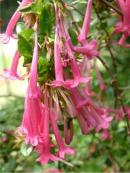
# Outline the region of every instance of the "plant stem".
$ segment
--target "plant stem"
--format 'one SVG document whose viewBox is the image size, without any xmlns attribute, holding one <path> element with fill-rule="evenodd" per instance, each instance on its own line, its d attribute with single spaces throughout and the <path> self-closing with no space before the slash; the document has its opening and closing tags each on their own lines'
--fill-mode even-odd
<svg viewBox="0 0 130 173">
<path fill-rule="evenodd" d="M 104 4 L 112 9 L 120 15 L 122 15 L 121 11 L 117 8 L 112 5 L 112 3 L 111 3 L 106 0 L 100 0 L 103 4 L 104 2 Z"/>
</svg>

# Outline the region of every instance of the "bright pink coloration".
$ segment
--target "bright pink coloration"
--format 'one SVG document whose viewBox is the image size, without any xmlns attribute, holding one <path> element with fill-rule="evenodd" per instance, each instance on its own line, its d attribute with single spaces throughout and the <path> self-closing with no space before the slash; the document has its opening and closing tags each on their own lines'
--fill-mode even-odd
<svg viewBox="0 0 130 173">
<path fill-rule="evenodd" d="M 63 37 L 66 41 L 69 36 L 67 32 L 65 30 L 63 23 L 63 21 L 57 19 L 58 16 L 56 16 L 56 28 L 55 37 L 54 52 L 55 70 L 55 74 L 56 80 L 52 82 L 52 84 L 54 87 L 58 87 L 63 86 L 63 87 L 68 89 L 76 87 L 81 83 L 88 83 L 90 79 L 91 78 L 85 78 L 81 76 L 78 65 L 76 61 L 72 51 L 67 41 L 65 43 L 65 51 L 67 51 L 68 58 L 68 62 L 70 65 L 71 69 L 74 79 L 70 79 L 64 80 L 63 75 L 63 63 L 61 59 L 61 50 L 59 38 L 60 40 Z M 66 59 L 65 61 L 67 62 Z"/>
<path fill-rule="evenodd" d="M 130 35 L 130 15 L 129 11 L 130 7 L 130 1 L 128 0 L 124 0 L 126 1 L 122 0 L 122 1 L 120 0 L 117 1 L 119 5 L 123 16 L 122 15 L 122 19 L 121 17 L 118 22 L 115 26 L 114 33 L 122 33 L 122 35 L 119 41 L 118 40 L 118 44 L 124 47 L 129 48 L 130 46 L 130 44 L 125 43 L 125 42 Z"/>
<path fill-rule="evenodd" d="M 67 41 L 66 43 L 66 48 L 68 52 L 68 55 L 70 59 L 69 63 L 71 68 L 72 73 L 74 78 L 73 83 L 71 86 L 71 88 L 77 87 L 80 83 L 88 83 L 91 79 L 91 77 L 86 78 L 88 77 L 82 77 L 80 72 L 79 67 L 76 61 L 72 51 L 69 44 L 68 43 Z"/>
<path fill-rule="evenodd" d="M 68 40 L 69 44 L 71 48 L 74 52 L 80 53 L 84 55 L 89 59 L 93 59 L 91 58 L 95 57 L 99 55 L 99 52 L 97 50 L 97 41 L 95 40 L 90 41 L 90 42 L 87 40 L 86 40 L 89 30 L 90 24 L 91 12 L 92 4 L 92 0 L 88 0 L 87 9 L 86 7 L 86 12 L 83 24 L 83 26 L 80 33 L 78 37 L 78 39 L 81 44 L 81 46 L 73 46 L 70 40 Z"/>
<path fill-rule="evenodd" d="M 55 37 L 54 50 L 54 56 L 55 70 L 55 75 L 56 79 L 55 82 L 54 80 L 52 84 L 56 86 L 62 86 L 64 82 L 63 75 L 63 68 L 61 58 L 61 54 L 59 46 L 58 35 L 58 30 L 59 26 L 58 28 L 59 25 L 57 24 L 55 33 Z"/>
<path fill-rule="evenodd" d="M 119 5 L 120 8 L 123 13 L 125 10 L 125 0 L 116 0 Z"/>
<path fill-rule="evenodd" d="M 30 98 L 27 92 L 27 95 L 25 99 L 25 103 L 23 119 L 21 127 L 19 129 L 25 136 L 25 142 L 28 144 L 32 144 L 30 145 L 36 146 L 40 143 L 42 142 L 42 137 L 40 133 L 40 122 L 42 117 L 42 113 L 41 108 L 40 98 Z"/>
<path fill-rule="evenodd" d="M 27 95 L 25 99 L 25 103 L 24 114 L 21 129 L 23 129 L 23 133 L 25 133 L 25 139 L 26 143 L 30 143 L 34 146 L 38 145 L 40 141 L 41 143 L 42 141 L 40 131 L 40 122 L 42 118 L 42 106 L 40 100 L 39 88 L 37 86 L 37 72 L 38 54 L 38 43 L 37 32 L 35 32 L 35 40 L 33 56 L 31 68 L 30 73 L 30 78 L 27 91 Z"/>
<path fill-rule="evenodd" d="M 91 78 L 88 78 L 82 77 L 80 72 L 79 67 L 77 63 L 71 48 L 69 44 L 69 41 L 66 40 L 70 40 L 70 35 L 69 37 L 68 31 L 67 33 L 63 24 L 63 21 L 60 20 L 60 32 L 62 36 L 66 41 L 65 42 L 65 49 L 67 53 L 68 63 L 70 65 L 71 69 L 74 79 L 66 80 L 65 82 L 65 86 L 67 86 L 67 84 L 70 88 L 74 88 L 76 87 L 81 83 L 87 83 L 89 82 Z"/>
<path fill-rule="evenodd" d="M 99 52 L 97 50 L 97 41 L 95 40 L 89 41 L 91 42 L 83 41 L 82 41 L 81 45 L 83 46 L 73 46 L 70 40 L 69 39 L 69 44 L 71 48 L 74 52 L 80 53 L 87 57 L 89 59 L 93 59 L 91 58 L 95 57 L 99 55 Z"/>
<path fill-rule="evenodd" d="M 39 152 L 40 156 L 37 160 L 39 162 L 43 164 L 48 163 L 50 161 L 58 161 L 59 159 L 58 157 L 53 154 L 50 153 L 50 146 L 51 148 L 49 133 L 49 111 L 47 97 L 46 95 L 44 98 L 44 105 L 43 118 L 42 122 L 43 120 L 43 128 L 41 129 L 42 131 L 42 143 L 37 146 L 36 149 Z"/>
<path fill-rule="evenodd" d="M 38 76 L 37 72 L 38 60 L 38 40 L 37 31 L 35 34 L 35 41 L 33 55 L 31 67 L 30 73 L 30 77 L 28 91 L 29 89 L 28 93 L 29 91 L 29 97 L 33 97 L 35 98 L 39 97 L 40 92 L 38 87 L 37 86 L 37 82 Z"/>
<path fill-rule="evenodd" d="M 10 69 L 4 69 L 4 72 L 3 77 L 7 78 L 8 79 L 14 80 L 19 79 L 20 80 L 23 78 L 21 77 L 17 74 L 17 70 L 19 61 L 19 58 L 20 56 L 18 51 L 16 51 L 13 59 L 12 64 Z"/>
<path fill-rule="evenodd" d="M 103 129 L 102 135 L 102 139 L 105 140 L 109 141 L 111 137 L 110 138 L 110 133 L 108 129 L 104 130 Z"/>
<path fill-rule="evenodd" d="M 98 108 L 95 104 L 91 99 L 91 98 L 86 95 L 86 97 L 84 97 L 85 95 L 86 94 L 82 91 L 83 92 L 78 92 L 80 91 L 76 89 L 72 89 L 72 98 L 77 109 L 78 114 L 76 115 L 78 119 L 81 129 L 84 134 L 87 134 L 90 130 L 94 128 L 97 132 L 102 129 L 106 129 L 108 128 L 110 123 L 112 119 L 112 117 L 108 117 L 107 112 L 107 110 L 100 108 Z M 83 95 L 82 95 L 83 93 L 85 94 Z"/>
<path fill-rule="evenodd" d="M 52 129 L 54 133 L 58 146 L 59 150 L 59 157 L 63 159 L 64 159 L 66 153 L 67 154 L 74 154 L 74 150 L 72 148 L 65 146 L 64 142 L 63 141 L 57 125 L 56 119 L 54 118 L 56 118 L 55 114 L 53 110 L 50 110 L 50 118 Z"/>
<path fill-rule="evenodd" d="M 100 88 L 103 92 L 104 91 L 106 90 L 106 86 L 104 82 L 100 72 L 96 64 L 95 65 L 95 69 L 98 81 L 99 81 Z"/>
<path fill-rule="evenodd" d="M 78 39 L 80 42 L 85 41 L 89 31 L 90 24 L 91 14 L 92 4 L 92 0 L 88 0 L 86 11 L 85 17 L 84 20 L 82 29 L 79 36 L 78 35 Z"/>
<path fill-rule="evenodd" d="M 11 37 L 15 38 L 17 37 L 13 34 L 14 32 L 15 27 L 21 15 L 20 11 L 19 13 L 18 10 L 18 9 L 26 5 L 27 5 L 27 4 L 32 2 L 32 0 L 23 0 L 20 5 L 16 11 L 13 15 L 9 22 L 5 33 L 3 34 L 2 35 L 2 41 L 5 45 L 6 44 L 9 42 L 10 38 Z"/>
<path fill-rule="evenodd" d="M 70 144 L 73 138 L 74 132 L 73 124 L 72 120 L 68 120 L 70 121 L 68 123 L 66 118 L 64 118 L 64 134 L 65 138 L 65 142 L 68 146 Z"/>
</svg>

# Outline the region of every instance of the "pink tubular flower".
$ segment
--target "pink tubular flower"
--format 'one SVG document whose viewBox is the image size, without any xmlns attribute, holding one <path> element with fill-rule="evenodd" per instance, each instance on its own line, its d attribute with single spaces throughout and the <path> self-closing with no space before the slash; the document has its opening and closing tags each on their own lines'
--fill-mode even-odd
<svg viewBox="0 0 130 173">
<path fill-rule="evenodd" d="M 87 40 L 86 39 L 89 31 L 90 23 L 91 14 L 92 4 L 92 0 L 88 0 L 86 11 L 85 17 L 84 19 L 83 26 L 80 33 L 78 37 L 78 39 L 81 44 L 81 46 L 73 46 L 70 40 L 67 41 L 69 42 L 71 49 L 75 52 L 80 53 L 84 55 L 89 59 L 93 59 L 91 58 L 95 57 L 99 55 L 99 52 L 97 50 L 97 41 L 95 40 L 90 41 L 90 42 Z"/>
<path fill-rule="evenodd" d="M 121 10 L 123 16 L 119 19 L 118 23 L 116 24 L 114 29 L 114 33 L 122 33 L 122 35 L 119 41 L 118 40 L 118 44 L 124 47 L 129 48 L 130 46 L 130 44 L 125 43 L 125 42 L 130 35 L 130 20 L 129 22 L 130 16 L 129 10 L 130 6 L 130 1 L 128 0 L 123 1 L 125 0 L 117 0 L 118 3 Z"/>
<path fill-rule="evenodd" d="M 69 64 L 70 64 L 71 69 L 74 79 L 73 78 L 73 83 L 71 87 L 72 88 L 76 87 L 81 83 L 88 83 L 91 79 L 91 77 L 82 77 L 80 72 L 79 67 L 76 61 L 72 51 L 71 48 L 70 48 L 68 43 L 66 41 L 66 46 L 70 60 Z"/>
<path fill-rule="evenodd" d="M 59 159 L 58 157 L 53 154 L 50 153 L 50 146 L 51 148 L 49 133 L 49 110 L 47 100 L 47 96 L 45 96 L 44 99 L 45 99 L 44 102 L 43 120 L 42 119 L 43 123 L 43 128 L 41 129 L 42 133 L 42 143 L 39 143 L 37 147 L 36 148 L 37 151 L 39 152 L 40 156 L 37 160 L 39 162 L 43 164 L 48 163 L 50 161 L 58 161 Z"/>
<path fill-rule="evenodd" d="M 38 34 L 36 30 L 35 35 L 35 40 L 34 49 L 32 63 L 31 65 L 30 76 L 29 84 L 28 91 L 29 89 L 28 93 L 29 91 L 29 96 L 32 97 L 36 98 L 39 97 L 40 92 L 38 87 L 37 84 L 38 75 L 37 73 L 38 57 L 38 37 L 37 33 Z M 35 24 L 36 29 L 37 28 L 37 24 Z"/>
<path fill-rule="evenodd" d="M 22 124 L 20 128 L 19 127 L 19 131 L 21 131 L 25 137 L 25 142 L 26 144 L 30 144 L 34 146 L 36 146 L 40 143 L 42 143 L 42 138 L 40 132 L 40 122 L 42 117 L 42 113 L 41 108 L 40 98 L 31 98 L 27 95 L 25 99 L 24 113 L 23 118 Z"/>
<path fill-rule="evenodd" d="M 107 112 L 106 110 L 102 108 L 98 108 L 95 104 L 91 99 L 91 98 L 86 95 L 86 98 L 85 95 L 84 91 L 80 92 L 76 89 L 72 89 L 72 98 L 76 107 L 78 114 L 76 115 L 78 119 L 79 123 L 83 133 L 85 134 L 89 132 L 91 129 L 95 129 L 97 132 L 102 129 L 106 129 L 108 128 L 110 123 L 112 119 L 112 117 L 108 117 Z"/>
<path fill-rule="evenodd" d="M 81 83 L 87 83 L 89 82 L 91 78 L 89 78 L 81 76 L 81 73 L 80 72 L 78 63 L 77 63 L 73 52 L 70 46 L 68 41 L 67 41 L 69 37 L 69 41 L 70 39 L 70 37 L 63 24 L 63 22 L 60 18 L 60 32 L 62 37 L 66 40 L 65 43 L 65 49 L 67 54 L 68 64 L 70 65 L 73 76 L 74 79 L 66 80 L 65 82 L 65 86 L 69 84 L 70 86 L 70 88 L 74 88 L 78 86 Z"/>
<path fill-rule="evenodd" d="M 13 34 L 14 32 L 15 27 L 21 15 L 20 11 L 19 13 L 18 10 L 18 9 L 26 5 L 27 5 L 27 4 L 32 2 L 32 0 L 23 0 L 20 4 L 20 5 L 16 11 L 13 15 L 9 22 L 5 33 L 3 34 L 2 35 L 2 41 L 5 45 L 6 44 L 9 42 L 10 38 L 11 37 L 15 38 L 17 37 Z"/>
<path fill-rule="evenodd" d="M 27 91 L 27 95 L 25 99 L 25 103 L 24 114 L 21 128 L 20 128 L 25 134 L 25 139 L 26 143 L 30 143 L 34 146 L 38 145 L 40 141 L 41 142 L 42 142 L 41 138 L 40 129 L 40 123 L 42 116 L 41 104 L 40 99 L 39 89 L 37 86 L 37 72 L 38 54 L 38 45 L 37 30 L 35 33 L 35 40 L 33 56 L 31 68 L 30 73 L 30 78 Z M 36 22 L 35 27 L 37 27 L 37 23 Z"/>
<path fill-rule="evenodd" d="M 84 20 L 83 25 L 83 26 L 80 33 L 78 37 L 78 39 L 80 42 L 85 41 L 89 31 L 91 16 L 92 2 L 92 0 L 88 0 L 86 11 Z"/>
<path fill-rule="evenodd" d="M 72 73 L 74 77 L 74 79 L 68 79 L 64 80 L 63 75 L 63 64 L 62 59 L 63 59 L 61 55 L 62 50 L 61 43 L 62 38 L 65 38 L 63 39 L 67 40 L 68 34 L 65 30 L 64 26 L 63 25 L 63 21 L 60 21 L 62 20 L 58 18 L 58 15 L 56 15 L 56 28 L 55 35 L 54 52 L 54 56 L 55 70 L 55 74 L 56 80 L 53 81 L 52 84 L 54 87 L 58 87 L 63 86 L 63 87 L 68 89 L 76 87 L 81 83 L 88 83 L 90 79 L 91 78 L 85 78 L 81 76 L 78 65 L 76 61 L 72 51 L 67 41 L 66 40 L 65 42 L 65 46 L 64 50 L 67 54 L 68 58 L 68 62 L 70 62 L 70 65 Z"/>
<path fill-rule="evenodd" d="M 59 45 L 58 36 L 59 27 L 58 26 L 60 25 L 57 24 L 55 33 L 55 37 L 54 50 L 54 56 L 55 70 L 55 75 L 56 79 L 55 82 L 54 80 L 52 84 L 56 86 L 62 86 L 64 82 L 63 75 L 63 68 L 61 58 L 61 54 Z"/>
<path fill-rule="evenodd" d="M 82 41 L 81 44 L 83 46 L 73 46 L 70 40 L 69 42 L 70 46 L 73 51 L 79 53 L 83 54 L 85 56 L 89 59 L 93 59 L 91 58 L 98 56 L 99 54 L 97 50 L 97 41 L 95 40 L 93 40 L 89 42 L 87 41 Z"/>
<path fill-rule="evenodd" d="M 64 142 L 63 141 L 57 125 L 56 119 L 54 118 L 56 118 L 55 114 L 53 110 L 50 110 L 50 118 L 52 129 L 54 133 L 58 146 L 59 150 L 59 157 L 63 159 L 64 159 L 66 153 L 67 154 L 74 154 L 74 150 L 72 148 L 65 146 Z"/>
<path fill-rule="evenodd" d="M 2 76 L 5 78 L 13 80 L 19 79 L 20 80 L 23 78 L 21 77 L 17 74 L 17 70 L 19 61 L 19 58 L 20 56 L 18 51 L 16 51 L 13 59 L 12 64 L 10 69 L 4 69 L 4 74 Z"/>
</svg>

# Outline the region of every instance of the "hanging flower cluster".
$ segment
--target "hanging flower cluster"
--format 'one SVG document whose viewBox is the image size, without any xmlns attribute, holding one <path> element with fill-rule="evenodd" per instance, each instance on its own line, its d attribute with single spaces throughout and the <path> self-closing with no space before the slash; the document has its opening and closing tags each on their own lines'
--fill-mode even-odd
<svg viewBox="0 0 130 173">
<path fill-rule="evenodd" d="M 39 72 L 38 74 L 39 52 L 40 48 L 39 41 L 39 20 L 37 17 L 33 26 L 34 36 L 33 34 L 34 42 L 33 55 L 31 65 L 29 71 L 29 77 L 27 90 L 24 105 L 24 112 L 21 126 L 17 129 L 18 133 L 22 134 L 27 145 L 32 145 L 35 151 L 39 153 L 39 158 L 36 160 L 42 163 L 47 163 L 50 161 L 58 161 L 65 158 L 65 154 L 74 154 L 74 149 L 69 146 L 73 138 L 74 132 L 74 127 L 73 122 L 76 118 L 83 134 L 87 134 L 94 130 L 96 132 L 103 131 L 103 139 L 109 139 L 109 126 L 112 120 L 112 116 L 111 115 L 113 112 L 119 115 L 122 114 L 122 110 L 111 110 L 98 105 L 93 99 L 93 93 L 91 90 L 91 68 L 92 70 L 91 62 L 94 58 L 99 56 L 99 53 L 96 40 L 92 40 L 88 39 L 90 24 L 92 5 L 92 0 L 88 0 L 86 11 L 82 28 L 77 38 L 79 44 L 74 45 L 69 34 L 67 26 L 65 24 L 65 18 L 63 13 L 58 4 L 54 2 L 55 20 L 53 63 L 54 75 L 41 84 L 38 82 Z M 118 0 L 123 16 L 115 27 L 115 32 L 120 32 L 123 34 L 118 44 L 123 45 L 126 39 L 130 34 L 129 31 L 129 8 L 130 4 L 128 0 Z M 20 9 L 35 2 L 31 0 L 23 0 L 17 10 L 12 17 L 7 27 L 5 34 L 1 34 L 2 42 L 6 45 L 9 41 L 10 37 L 17 38 L 14 32 L 15 27 L 21 15 Z M 10 70 L 6 69 L 5 68 L 3 76 L 9 79 L 24 79 L 18 73 L 17 71 L 20 55 L 19 49 L 15 53 Z M 95 62 L 94 67 L 101 90 L 105 92 L 106 87 L 101 74 L 96 63 Z M 26 24 L 28 19 L 24 17 L 24 21 Z M 87 76 L 85 76 L 86 70 L 87 72 Z"/>
</svg>

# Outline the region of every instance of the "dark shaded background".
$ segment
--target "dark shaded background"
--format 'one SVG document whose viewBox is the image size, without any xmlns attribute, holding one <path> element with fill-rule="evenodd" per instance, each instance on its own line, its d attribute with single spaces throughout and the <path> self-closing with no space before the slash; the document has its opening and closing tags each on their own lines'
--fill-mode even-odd
<svg viewBox="0 0 130 173">
<path fill-rule="evenodd" d="M 17 0 L 0 0 L 0 21 L 1 31 L 4 31 L 9 20 L 11 15 L 13 14 L 16 9 L 18 5 Z"/>
</svg>

